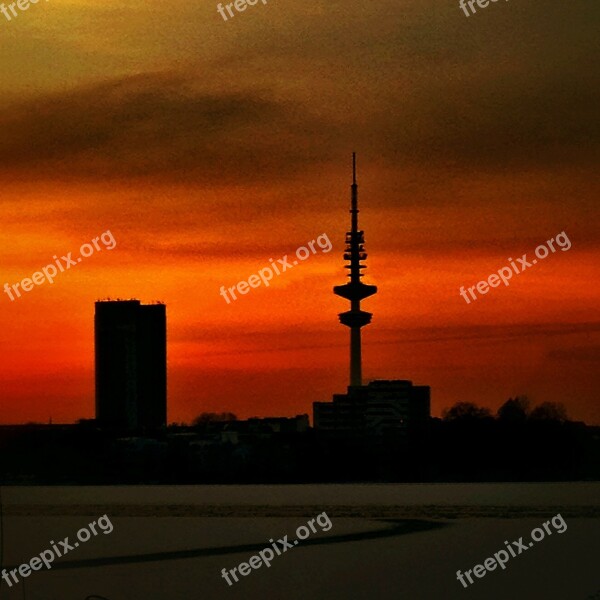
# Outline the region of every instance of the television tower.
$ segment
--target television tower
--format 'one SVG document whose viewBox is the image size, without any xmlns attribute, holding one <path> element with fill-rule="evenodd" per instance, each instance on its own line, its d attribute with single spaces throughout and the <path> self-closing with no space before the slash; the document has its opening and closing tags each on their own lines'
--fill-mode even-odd
<svg viewBox="0 0 600 600">
<path fill-rule="evenodd" d="M 361 341 L 361 328 L 370 323 L 372 314 L 361 310 L 360 301 L 378 292 L 376 286 L 362 283 L 361 279 L 363 275 L 360 270 L 367 268 L 362 262 L 367 259 L 367 254 L 364 250 L 364 232 L 358 229 L 358 186 L 356 180 L 356 156 L 354 152 L 352 156 L 353 168 L 353 182 L 351 186 L 351 231 L 347 232 L 345 240 L 346 246 L 343 257 L 350 262 L 345 267 L 349 272 L 349 282 L 333 288 L 334 293 L 350 301 L 350 310 L 339 314 L 339 319 L 342 324 L 350 328 L 350 386 L 362 386 Z"/>
</svg>

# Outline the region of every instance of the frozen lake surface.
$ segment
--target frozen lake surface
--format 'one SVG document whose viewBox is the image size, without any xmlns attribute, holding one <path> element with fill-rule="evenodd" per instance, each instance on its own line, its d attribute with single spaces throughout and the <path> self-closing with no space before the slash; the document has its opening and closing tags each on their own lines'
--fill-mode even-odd
<svg viewBox="0 0 600 600">
<path fill-rule="evenodd" d="M 509 599 L 584 600 L 600 590 L 598 559 L 600 548 L 600 521 L 598 514 L 600 483 L 535 484 L 444 484 L 262 486 L 191 486 L 2 488 L 4 511 L 3 564 L 14 568 L 49 547 L 49 540 L 74 539 L 77 530 L 107 512 L 115 531 L 93 537 L 56 562 L 52 569 L 37 571 L 12 589 L 2 584 L 0 600 L 82 600 L 95 593 L 110 600 L 241 599 L 331 600 L 466 599 L 505 600 Z M 334 526 L 327 532 L 318 532 L 274 560 L 269 568 L 262 566 L 230 587 L 221 576 L 221 568 L 232 569 L 269 545 L 269 538 L 295 537 L 295 529 L 326 509 Z M 560 510 L 568 526 L 564 533 L 550 535 L 508 562 L 505 570 L 495 570 L 465 589 L 456 579 L 456 570 L 467 571 L 505 547 L 504 540 L 529 540 L 530 531 L 552 516 Z M 431 517 L 444 511 L 459 518 Z M 410 518 L 397 516 L 409 512 Z"/>
</svg>

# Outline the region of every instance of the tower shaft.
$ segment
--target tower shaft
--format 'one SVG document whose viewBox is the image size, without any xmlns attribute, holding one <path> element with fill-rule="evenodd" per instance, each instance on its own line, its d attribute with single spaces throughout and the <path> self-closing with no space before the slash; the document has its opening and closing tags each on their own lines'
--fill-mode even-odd
<svg viewBox="0 0 600 600">
<path fill-rule="evenodd" d="M 349 386 L 362 386 L 362 357 L 361 334 L 361 330 L 360 326 L 350 328 L 350 377 Z"/>
</svg>

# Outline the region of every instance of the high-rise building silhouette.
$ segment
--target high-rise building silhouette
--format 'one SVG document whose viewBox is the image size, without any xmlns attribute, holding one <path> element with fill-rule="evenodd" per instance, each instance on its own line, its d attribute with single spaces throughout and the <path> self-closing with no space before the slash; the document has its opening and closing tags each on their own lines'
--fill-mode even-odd
<svg viewBox="0 0 600 600">
<path fill-rule="evenodd" d="M 341 323 L 350 328 L 350 386 L 362 386 L 361 328 L 371 322 L 372 313 L 361 310 L 360 301 L 378 292 L 376 286 L 364 284 L 361 280 L 363 275 L 361 271 L 367 267 L 362 263 L 368 257 L 364 249 L 364 232 L 358 229 L 358 187 L 356 179 L 356 156 L 353 152 L 353 182 L 351 186 L 351 230 L 346 233 L 344 259 L 350 262 L 344 267 L 350 270 L 348 274 L 350 281 L 342 285 L 334 287 L 334 293 L 350 301 L 351 305 L 350 310 L 338 315 Z"/>
<path fill-rule="evenodd" d="M 378 292 L 376 286 L 364 284 L 361 280 L 367 254 L 364 250 L 364 232 L 358 229 L 358 188 L 356 180 L 356 157 L 353 152 L 353 182 L 351 186 L 351 231 L 346 233 L 346 248 L 343 256 L 349 263 L 344 267 L 349 270 L 350 281 L 343 285 L 334 287 L 334 293 L 351 301 L 350 311 L 339 314 L 340 322 L 350 328 L 350 382 L 346 394 L 335 394 L 332 402 L 313 402 L 313 423 L 316 430 L 355 437 L 385 436 L 391 433 L 399 435 L 406 439 L 415 439 L 426 429 L 430 414 L 430 388 L 426 386 L 413 386 L 412 381 L 400 380 L 373 381 L 363 386 L 362 379 L 361 328 L 370 323 L 372 314 L 361 310 L 360 301 Z"/>
<path fill-rule="evenodd" d="M 139 300 L 99 301 L 95 303 L 95 363 L 96 385 L 96 418 L 99 426 L 121 429 L 155 429 L 166 425 L 167 396 L 166 371 L 166 306 L 162 304 L 142 305 Z"/>
</svg>

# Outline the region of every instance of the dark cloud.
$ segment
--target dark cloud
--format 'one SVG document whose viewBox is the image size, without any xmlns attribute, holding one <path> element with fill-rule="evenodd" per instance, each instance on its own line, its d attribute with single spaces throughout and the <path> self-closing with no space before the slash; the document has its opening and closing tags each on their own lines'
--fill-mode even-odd
<svg viewBox="0 0 600 600">
<path fill-rule="evenodd" d="M 443 5 L 433 0 L 398 3 L 392 0 L 349 7 L 347 2 L 327 2 L 327 12 L 332 18 L 315 15 L 283 41 L 275 31 L 264 42 L 263 57 L 279 57 L 279 65 L 290 61 L 314 79 L 317 71 L 306 67 L 307 59 L 315 62 L 330 78 L 338 93 L 338 101 L 324 108 L 332 117 L 343 118 L 348 128 L 369 147 L 370 154 L 382 156 L 388 164 L 404 167 L 408 164 L 446 166 L 451 172 L 516 171 L 578 165 L 592 166 L 599 159 L 600 131 L 597 108 L 600 103 L 600 80 L 596 64 L 600 46 L 597 31 L 599 4 L 585 0 L 574 0 L 568 5 L 531 0 L 492 4 L 467 19 L 455 0 Z M 307 36 L 311 43 L 301 44 L 302 36 Z"/>
<path fill-rule="evenodd" d="M 456 3 L 443 9 L 434 1 L 409 2 L 399 10 L 396 0 L 352 6 L 335 0 L 321 10 L 302 13 L 282 30 L 276 27 L 257 36 L 254 27 L 243 28 L 230 55 L 218 55 L 183 74 L 142 74 L 40 97 L 1 109 L 0 169 L 13 177 L 120 179 L 140 176 L 217 183 L 284 180 L 308 167 L 322 167 L 355 147 L 397 168 L 415 165 L 450 168 L 451 174 L 484 171 L 552 170 L 560 166 L 591 165 L 598 157 L 600 135 L 597 116 L 599 80 L 594 60 L 598 53 L 598 39 L 594 25 L 599 9 L 594 2 L 575 0 L 566 8 L 534 0 L 492 4 L 467 20 Z M 215 92 L 206 90 L 214 83 L 243 91 Z M 287 90 L 278 99 L 271 90 Z"/>
<path fill-rule="evenodd" d="M 525 85 L 507 76 L 500 76 L 492 82 L 483 80 L 469 81 L 467 86 L 449 82 L 438 88 L 433 85 L 421 99 L 418 107 L 408 107 L 406 114 L 399 114 L 384 126 L 388 132 L 387 147 L 390 156 L 422 163 L 426 162 L 473 170 L 493 170 L 509 168 L 517 171 L 534 167 L 551 167 L 584 164 L 590 165 L 597 160 L 600 146 L 600 130 L 598 126 L 597 109 L 600 99 L 597 89 L 584 80 L 569 78 L 551 81 L 530 81 Z"/>
<path fill-rule="evenodd" d="M 0 112 L 0 127 L 3 133 L 0 143 L 0 168 L 6 172 L 18 172 L 24 177 L 47 177 L 64 179 L 84 177 L 105 179 L 144 176 L 170 177 L 212 182 L 247 181 L 264 177 L 277 178 L 303 166 L 321 161 L 327 156 L 326 136 L 332 135 L 330 127 L 293 104 L 273 100 L 260 93 L 206 93 L 189 77 L 160 74 L 147 74 L 98 84 L 9 106 Z"/>
</svg>

